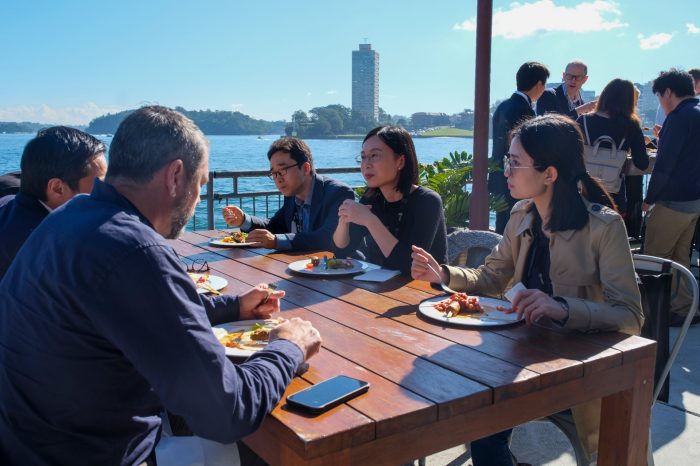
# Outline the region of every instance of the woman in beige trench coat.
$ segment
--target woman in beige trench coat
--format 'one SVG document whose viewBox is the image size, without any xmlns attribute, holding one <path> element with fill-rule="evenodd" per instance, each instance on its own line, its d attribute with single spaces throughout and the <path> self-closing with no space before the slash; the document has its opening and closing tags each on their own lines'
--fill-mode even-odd
<svg viewBox="0 0 700 466">
<path fill-rule="evenodd" d="M 638 334 L 643 323 L 643 314 L 625 227 L 622 219 L 616 212 L 596 202 L 604 200 L 614 205 L 602 186 L 586 172 L 583 157 L 583 137 L 575 122 L 561 115 L 548 114 L 524 122 L 513 130 L 509 152 L 506 156 L 504 166 L 510 192 L 513 197 L 522 201 L 515 205 L 501 241 L 479 269 L 466 269 L 439 264 L 424 250 L 414 247 L 412 267 L 413 278 L 447 285 L 455 290 L 484 295 L 500 295 L 515 283 L 522 282 L 527 289 L 518 292 L 512 302 L 512 311 L 524 316 L 529 325 L 545 317 L 564 328 L 581 331 L 615 331 Z M 508 446 L 511 429 L 471 443 L 474 466 L 516 464 Z M 579 435 L 590 454 L 597 449 L 600 401 L 571 408 Z"/>
</svg>

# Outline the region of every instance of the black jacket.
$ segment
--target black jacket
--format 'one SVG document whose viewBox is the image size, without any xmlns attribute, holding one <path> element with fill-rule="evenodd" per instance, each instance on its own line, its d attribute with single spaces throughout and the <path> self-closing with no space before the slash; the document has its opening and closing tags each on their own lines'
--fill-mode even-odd
<svg viewBox="0 0 700 466">
<path fill-rule="evenodd" d="M 569 109 L 568 99 L 562 84 L 553 89 L 546 89 L 543 94 L 538 100 L 536 106 L 536 112 L 538 116 L 553 112 L 565 115 L 575 120 L 578 116 L 577 111 Z M 583 100 L 581 99 L 580 103 L 583 104 Z"/>
<path fill-rule="evenodd" d="M 14 258 L 21 247 L 32 232 L 50 212 L 34 197 L 23 193 L 19 193 L 14 196 L 7 196 L 0 201 L 0 247 L 0 280 L 4 276 Z"/>
<path fill-rule="evenodd" d="M 491 157 L 493 162 L 497 163 L 499 167 L 503 168 L 503 158 L 509 150 L 509 133 L 517 124 L 526 119 L 534 117 L 535 113 L 532 108 L 530 102 L 517 93 L 513 93 L 510 98 L 499 104 L 492 118 L 493 134 L 492 154 Z M 504 194 L 508 193 L 506 180 L 502 172 L 495 172 L 489 175 L 489 191 L 494 194 Z"/>
<path fill-rule="evenodd" d="M 266 229 L 274 234 L 286 234 L 291 240 L 292 248 L 299 250 L 331 250 L 333 246 L 332 236 L 338 223 L 338 211 L 340 204 L 347 199 L 354 199 L 354 192 L 350 187 L 343 183 L 320 175 L 316 175 L 311 202 L 310 221 L 311 231 L 291 234 L 293 221 L 296 205 L 294 196 L 285 197 L 283 206 L 270 219 L 266 219 L 252 216 L 250 219 L 252 223 L 250 230 L 259 229 Z"/>
</svg>

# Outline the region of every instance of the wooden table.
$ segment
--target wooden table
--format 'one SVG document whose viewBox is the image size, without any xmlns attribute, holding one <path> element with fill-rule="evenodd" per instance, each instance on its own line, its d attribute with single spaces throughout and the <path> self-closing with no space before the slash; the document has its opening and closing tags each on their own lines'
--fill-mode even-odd
<svg viewBox="0 0 700 466">
<path fill-rule="evenodd" d="M 326 280 L 289 274 L 287 263 L 306 257 L 298 254 L 246 248 L 220 248 L 207 246 L 208 238 L 222 235 L 215 231 L 188 232 L 172 244 L 179 254 L 207 260 L 215 273 L 230 280 L 226 292 L 235 294 L 261 282 L 271 282 L 287 292 L 282 304 L 283 317 L 297 316 L 312 322 L 322 335 L 324 348 L 310 362 L 310 370 L 290 383 L 287 394 L 342 373 L 371 382 L 370 392 L 318 416 L 305 415 L 280 403 L 256 433 L 243 440 L 271 465 L 398 465 L 597 398 L 603 398 L 599 465 L 646 465 L 652 393 L 655 343 L 644 338 L 613 333 L 586 335 L 537 326 L 518 325 L 485 331 L 447 327 L 416 315 L 418 302 L 439 293 L 425 283 L 399 277 L 384 283 L 359 282 L 349 278 Z"/>
</svg>

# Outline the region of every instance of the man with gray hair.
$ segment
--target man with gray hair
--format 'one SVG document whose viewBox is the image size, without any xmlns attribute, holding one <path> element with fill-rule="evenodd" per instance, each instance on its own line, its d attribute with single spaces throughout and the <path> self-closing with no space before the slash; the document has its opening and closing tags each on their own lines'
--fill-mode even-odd
<svg viewBox="0 0 700 466">
<path fill-rule="evenodd" d="M 546 89 L 541 97 L 537 100 L 536 109 L 536 114 L 541 115 L 552 112 L 563 114 L 568 116 L 574 120 L 580 115 L 594 110 L 595 106 L 595 100 L 585 104 L 580 92 L 582 87 L 588 79 L 587 70 L 587 65 L 583 62 L 579 60 L 575 60 L 567 64 L 562 76 L 562 84 L 552 89 Z"/>
<path fill-rule="evenodd" d="M 0 284 L 0 455 L 6 465 L 94 464 L 155 465 L 154 447 L 160 435 L 162 408 L 181 415 L 196 435 L 222 443 L 232 442 L 254 431 L 279 400 L 301 363 L 320 349 L 320 335 L 309 323 L 295 317 L 272 330 L 269 345 L 241 365 L 232 365 L 212 331 L 211 324 L 266 317 L 278 310 L 283 292 L 271 292 L 261 284 L 237 296 L 201 297 L 171 246 L 163 238 L 177 238 L 193 213 L 208 177 L 208 142 L 193 122 L 169 108 L 155 106 L 138 109 L 122 122 L 110 146 L 109 168 L 104 182 L 97 180 L 90 196 L 78 197 L 45 219 L 27 241 Z"/>
</svg>

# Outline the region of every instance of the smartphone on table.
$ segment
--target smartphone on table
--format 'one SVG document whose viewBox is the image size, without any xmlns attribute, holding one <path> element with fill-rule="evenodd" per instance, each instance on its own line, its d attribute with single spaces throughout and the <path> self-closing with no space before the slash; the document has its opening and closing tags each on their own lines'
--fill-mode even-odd
<svg viewBox="0 0 700 466">
<path fill-rule="evenodd" d="M 317 384 L 287 396 L 287 402 L 292 406 L 315 414 L 323 412 L 354 397 L 367 391 L 371 385 L 367 382 L 344 375 L 340 375 L 326 380 Z"/>
</svg>

